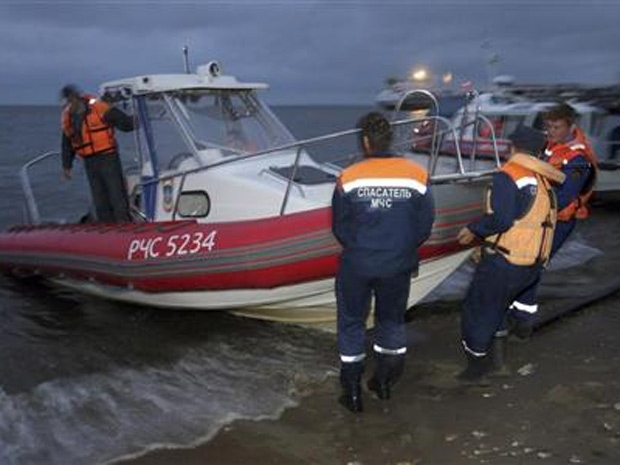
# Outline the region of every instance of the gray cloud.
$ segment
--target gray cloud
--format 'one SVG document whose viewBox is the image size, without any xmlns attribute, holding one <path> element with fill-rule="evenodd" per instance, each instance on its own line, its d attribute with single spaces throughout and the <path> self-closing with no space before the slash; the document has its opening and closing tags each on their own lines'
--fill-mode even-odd
<svg viewBox="0 0 620 465">
<path fill-rule="evenodd" d="M 607 83 L 618 80 L 620 69 L 620 29 L 616 24 L 620 14 L 619 2 L 527 1 L 518 2 L 464 1 L 409 2 L 397 1 L 299 1 L 157 2 L 138 1 L 0 2 L 0 84 L 3 90 L 0 103 L 55 103 L 59 86 L 70 81 L 94 90 L 101 81 L 139 74 L 182 71 L 182 45 L 189 45 L 193 65 L 218 58 L 226 71 L 243 79 L 271 83 L 268 100 L 279 103 L 348 103 L 371 104 L 385 77 L 406 74 L 414 64 L 426 64 L 438 72 L 451 70 L 458 81 L 470 79 L 483 87 L 487 76 L 486 59 L 493 52 L 501 58 L 493 71 L 512 74 L 522 82 L 574 82 Z"/>
</svg>

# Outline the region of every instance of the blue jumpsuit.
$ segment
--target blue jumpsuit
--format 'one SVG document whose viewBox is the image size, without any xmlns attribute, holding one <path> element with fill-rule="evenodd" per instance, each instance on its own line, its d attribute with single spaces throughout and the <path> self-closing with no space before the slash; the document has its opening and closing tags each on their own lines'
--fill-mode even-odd
<svg viewBox="0 0 620 465">
<path fill-rule="evenodd" d="M 365 355 L 365 323 L 370 309 L 373 293 L 375 298 L 375 338 L 374 351 L 379 354 L 404 355 L 406 351 L 405 317 L 411 277 L 418 269 L 418 247 L 429 237 L 434 219 L 434 207 L 426 171 L 412 161 L 389 154 L 377 154 L 344 170 L 340 176 L 332 198 L 332 231 L 343 248 L 336 280 L 338 347 L 343 370 L 349 370 L 353 379 L 360 376 Z"/>
<path fill-rule="evenodd" d="M 504 329 L 504 319 L 507 307 L 519 293 L 538 279 L 542 265 L 518 266 L 507 261 L 503 255 L 485 246 L 463 304 L 461 326 L 463 348 L 469 353 L 477 357 L 485 356 L 496 333 Z M 518 184 L 505 172 L 494 173 L 491 191 L 491 213 L 487 213 L 479 220 L 466 226 L 479 238 L 484 238 L 506 231 L 512 227 L 515 221 L 526 214 L 536 193 L 537 183 L 534 177 L 522 178 Z"/>
<path fill-rule="evenodd" d="M 582 191 L 590 182 L 594 169 L 585 155 L 577 155 L 559 168 L 566 176 L 564 184 L 554 184 L 559 212 L 566 207 L 577 198 Z M 540 277 L 520 293 L 510 305 L 510 316 L 530 324 L 538 311 L 537 294 L 540 281 Z M 567 221 L 557 221 L 551 252 L 551 259 L 569 237 L 576 225 L 577 219 L 573 218 Z"/>
</svg>

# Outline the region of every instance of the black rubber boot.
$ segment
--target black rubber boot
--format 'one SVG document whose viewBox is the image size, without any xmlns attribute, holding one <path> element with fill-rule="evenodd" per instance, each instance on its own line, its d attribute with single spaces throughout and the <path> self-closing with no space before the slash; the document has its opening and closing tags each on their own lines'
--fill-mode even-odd
<svg viewBox="0 0 620 465">
<path fill-rule="evenodd" d="M 509 333 L 514 335 L 518 338 L 524 340 L 528 339 L 532 336 L 533 332 L 533 319 L 526 319 L 516 318 L 515 316 L 509 315 L 506 320 Z"/>
<path fill-rule="evenodd" d="M 514 335 L 520 339 L 527 340 L 532 336 L 533 332 L 533 321 L 529 320 L 518 320 L 513 331 Z"/>
<path fill-rule="evenodd" d="M 401 376 L 404 370 L 405 355 L 400 355 L 378 354 L 377 355 L 377 365 L 375 373 L 367 383 L 368 389 L 374 392 L 380 400 L 386 400 L 391 398 L 391 388 Z"/>
<path fill-rule="evenodd" d="M 469 353 L 466 353 L 467 359 L 467 367 L 456 376 L 457 379 L 465 384 L 475 384 L 484 381 L 485 376 L 489 373 L 490 369 L 489 356 L 475 356 Z"/>
<path fill-rule="evenodd" d="M 367 386 L 369 390 L 374 392 L 379 399 L 383 400 L 387 400 L 391 398 L 391 385 L 387 382 L 380 382 L 377 378 L 373 377 L 368 381 Z"/>
<path fill-rule="evenodd" d="M 361 377 L 364 369 L 363 362 L 356 362 L 352 363 L 341 363 L 340 379 L 341 385 L 343 389 L 342 393 L 338 400 L 340 404 L 353 413 L 359 413 L 363 411 L 363 407 L 361 389 Z"/>
<path fill-rule="evenodd" d="M 496 335 L 493 339 L 490 352 L 491 364 L 489 376 L 498 377 L 507 377 L 511 375 L 510 370 L 506 363 L 507 355 L 508 332 L 504 332 L 500 335 Z"/>
</svg>

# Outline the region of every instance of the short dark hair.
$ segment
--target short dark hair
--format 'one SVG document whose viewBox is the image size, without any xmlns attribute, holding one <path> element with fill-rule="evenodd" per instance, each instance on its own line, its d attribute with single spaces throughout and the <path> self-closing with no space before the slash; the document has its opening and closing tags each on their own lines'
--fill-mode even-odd
<svg viewBox="0 0 620 465">
<path fill-rule="evenodd" d="M 78 86 L 74 84 L 67 84 L 61 88 L 60 93 L 60 98 L 65 99 L 67 99 L 71 97 L 80 97 L 82 93 Z"/>
<path fill-rule="evenodd" d="M 391 145 L 393 134 L 391 126 L 388 120 L 380 113 L 375 111 L 362 116 L 358 121 L 356 127 L 360 129 L 360 144 L 365 136 L 369 142 L 372 153 L 379 152 L 388 151 Z"/>
<path fill-rule="evenodd" d="M 553 106 L 543 113 L 543 119 L 550 121 L 565 120 L 570 126 L 576 121 L 577 117 L 577 113 L 575 109 L 570 105 L 564 102 L 559 102 Z"/>
<path fill-rule="evenodd" d="M 536 156 L 543 150 L 546 143 L 546 139 L 544 133 L 534 128 L 522 125 L 519 125 L 508 137 L 513 146 L 516 150 L 523 151 Z"/>
</svg>

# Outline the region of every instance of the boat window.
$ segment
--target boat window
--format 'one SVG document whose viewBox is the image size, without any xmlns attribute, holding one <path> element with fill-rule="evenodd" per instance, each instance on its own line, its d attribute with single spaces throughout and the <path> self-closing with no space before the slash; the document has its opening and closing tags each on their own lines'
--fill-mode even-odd
<svg viewBox="0 0 620 465">
<path fill-rule="evenodd" d="M 577 125 L 590 137 L 600 137 L 602 133 L 604 122 L 605 114 L 601 112 L 589 111 L 585 111 L 578 115 L 577 121 Z"/>
<path fill-rule="evenodd" d="M 188 154 L 188 148 L 181 135 L 179 128 L 160 94 L 153 94 L 146 99 L 146 117 L 150 124 L 148 137 L 144 130 L 143 126 L 139 132 L 140 140 L 141 147 L 149 147 L 149 139 L 152 143 L 152 148 L 154 151 L 158 166 L 163 169 L 176 168 L 170 164 L 174 164 L 180 160 L 181 154 L 187 154 L 191 157 L 191 153 Z"/>
<path fill-rule="evenodd" d="M 544 112 L 539 112 L 535 117 L 535 118 L 532 125 L 533 128 L 541 131 L 545 131 L 544 116 Z"/>
<path fill-rule="evenodd" d="M 591 130 L 589 134 L 592 137 L 601 137 L 603 130 L 605 126 L 605 122 L 606 114 L 597 112 L 592 114 L 592 126 Z"/>
<path fill-rule="evenodd" d="M 523 124 L 525 119 L 525 115 L 513 115 L 505 117 L 504 124 L 501 134 L 497 134 L 497 138 L 505 139 L 516 130 L 517 127 Z"/>
<path fill-rule="evenodd" d="M 174 92 L 170 94 L 198 152 L 211 149 L 220 149 L 223 156 L 237 156 L 264 150 L 294 142 L 294 138 L 286 128 L 258 98 L 253 90 L 232 90 L 191 89 Z"/>
<path fill-rule="evenodd" d="M 177 212 L 180 217 L 189 218 L 194 218 L 205 217 L 209 214 L 210 208 L 210 200 L 208 194 L 203 191 L 185 191 L 180 194 L 178 202 Z"/>
</svg>

